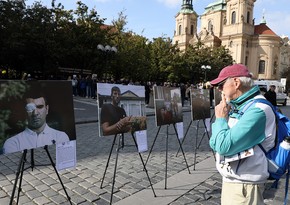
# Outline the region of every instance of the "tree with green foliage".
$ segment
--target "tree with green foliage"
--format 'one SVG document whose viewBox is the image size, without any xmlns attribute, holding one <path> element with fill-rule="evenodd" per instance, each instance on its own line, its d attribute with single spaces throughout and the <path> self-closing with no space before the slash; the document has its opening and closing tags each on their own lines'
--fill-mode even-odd
<svg viewBox="0 0 290 205">
<path fill-rule="evenodd" d="M 180 82 L 197 82 L 203 80 L 204 73 L 200 65 L 211 65 L 212 69 L 208 74 L 208 79 L 216 76 L 222 67 L 233 62 L 226 47 L 205 47 L 200 41 L 196 46 L 191 46 L 184 52 L 180 52 L 177 45 L 172 43 L 172 38 L 158 37 L 150 41 L 142 35 L 137 35 L 132 31 L 126 28 L 127 24 L 127 17 L 123 11 L 119 13 L 118 19 L 112 21 L 112 25 L 104 25 L 105 19 L 100 17 L 95 8 L 89 10 L 88 6 L 78 0 L 76 10 L 65 10 L 61 3 L 56 4 L 56 0 L 52 0 L 51 8 L 47 8 L 37 1 L 30 6 L 26 6 L 24 1 L 12 0 L 6 1 L 0 0 L 0 69 L 8 69 L 10 75 L 6 78 L 21 78 L 23 72 L 28 72 L 44 79 L 50 74 L 59 74 L 58 67 L 78 69 L 82 71 L 87 70 L 97 74 L 99 78 L 108 77 L 117 81 L 123 79 L 135 81 Z M 117 48 L 117 53 L 99 51 L 98 44 L 114 46 Z"/>
</svg>

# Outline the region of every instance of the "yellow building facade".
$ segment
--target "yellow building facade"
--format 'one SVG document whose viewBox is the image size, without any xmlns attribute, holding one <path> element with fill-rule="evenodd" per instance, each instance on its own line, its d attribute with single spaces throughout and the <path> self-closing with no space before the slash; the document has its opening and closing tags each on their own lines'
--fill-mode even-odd
<svg viewBox="0 0 290 205">
<path fill-rule="evenodd" d="M 224 46 L 229 49 L 235 63 L 241 63 L 247 65 L 253 75 L 257 79 L 271 79 L 280 80 L 281 76 L 281 72 L 285 69 L 290 69 L 290 42 L 288 37 L 279 36 L 267 26 L 265 18 L 259 24 L 255 24 L 254 12 L 254 5 L 257 0 L 218 0 L 208 5 L 200 16 L 193 10 L 192 0 L 183 0 L 181 9 L 175 17 L 176 22 L 176 26 L 173 39 L 173 42 L 178 44 L 178 47 L 184 51 L 189 44 L 193 45 L 200 41 L 209 47 L 216 46 Z M 201 27 L 198 33 L 197 28 L 198 18 L 200 18 L 200 23 Z"/>
</svg>

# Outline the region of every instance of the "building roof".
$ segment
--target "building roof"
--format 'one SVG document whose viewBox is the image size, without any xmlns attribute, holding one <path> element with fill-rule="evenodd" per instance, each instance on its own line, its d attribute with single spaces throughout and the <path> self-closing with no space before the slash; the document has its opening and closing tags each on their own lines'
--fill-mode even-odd
<svg viewBox="0 0 290 205">
<path fill-rule="evenodd" d="M 178 13 L 177 15 L 181 13 L 186 14 L 196 14 L 194 15 L 198 16 L 196 12 L 194 11 L 192 3 L 192 0 L 188 1 L 183 0 L 183 3 L 181 9 Z"/>
<path fill-rule="evenodd" d="M 204 14 L 208 12 L 209 11 L 217 11 L 226 10 L 226 4 L 225 0 L 218 0 L 215 2 L 211 3 L 207 6 L 205 8 Z"/>
<path fill-rule="evenodd" d="M 277 34 L 270 29 L 265 23 L 262 23 L 258 25 L 255 25 L 255 28 L 254 33 L 257 35 L 270 35 L 277 36 Z"/>
</svg>

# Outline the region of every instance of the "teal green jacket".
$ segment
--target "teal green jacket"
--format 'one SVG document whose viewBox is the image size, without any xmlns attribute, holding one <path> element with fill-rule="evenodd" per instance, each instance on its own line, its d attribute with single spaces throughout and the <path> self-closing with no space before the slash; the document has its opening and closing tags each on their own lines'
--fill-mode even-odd
<svg viewBox="0 0 290 205">
<path fill-rule="evenodd" d="M 230 117 L 229 123 L 233 118 L 239 121 L 231 128 L 229 127 L 227 119 L 223 118 L 217 118 L 212 125 L 212 135 L 210 141 L 210 145 L 213 150 L 224 156 L 230 156 L 238 153 L 247 149 L 251 148 L 260 143 L 264 141 L 265 137 L 266 121 L 266 116 L 263 110 L 255 107 L 248 109 L 246 113 L 244 113 L 242 117 L 237 112 L 242 110 L 244 106 L 256 96 L 260 94 L 259 88 L 256 86 L 251 89 L 236 99 L 230 102 L 233 107 L 233 110 L 230 114 L 229 119 Z"/>
<path fill-rule="evenodd" d="M 232 109 L 229 115 L 228 119 L 222 118 L 216 118 L 215 122 L 212 125 L 212 134 L 209 142 L 210 146 L 217 154 L 216 166 L 218 170 L 223 177 L 223 180 L 228 182 L 243 183 L 264 183 L 267 179 L 269 174 L 268 173 L 267 160 L 262 150 L 256 145 L 261 144 L 264 148 L 267 151 L 274 146 L 276 130 L 275 117 L 271 107 L 263 103 L 258 102 L 253 104 L 244 111 L 243 109 L 245 105 L 254 99 L 259 98 L 264 98 L 260 93 L 259 88 L 255 86 L 245 93 L 236 99 L 231 101 Z M 250 149 L 253 148 L 253 155 L 251 156 L 226 163 L 224 157 L 230 157 L 243 151 Z M 245 113 L 241 114 L 242 110 Z"/>
</svg>

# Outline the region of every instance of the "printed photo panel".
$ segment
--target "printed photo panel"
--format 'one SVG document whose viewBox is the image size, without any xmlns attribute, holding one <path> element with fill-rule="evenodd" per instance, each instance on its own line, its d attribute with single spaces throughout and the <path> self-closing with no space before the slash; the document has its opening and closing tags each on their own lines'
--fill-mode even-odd
<svg viewBox="0 0 290 205">
<path fill-rule="evenodd" d="M 192 87 L 191 92 L 191 103 L 192 119 L 193 121 L 198 120 L 209 118 L 211 117 L 210 112 L 210 101 L 209 90 L 207 89 L 193 89 Z"/>
<path fill-rule="evenodd" d="M 168 87 L 158 86 L 154 86 L 153 89 L 154 95 L 155 111 L 156 121 L 156 125 L 158 126 L 175 123 L 184 121 L 183 120 L 182 105 L 181 101 L 181 97 L 180 88 Z"/>
<path fill-rule="evenodd" d="M 222 99 L 221 95 L 221 91 L 217 88 L 214 88 L 214 100 L 215 106 L 219 104 Z"/>
<path fill-rule="evenodd" d="M 128 85 L 115 84 L 101 83 L 97 83 L 99 123 L 99 136 L 115 135 L 121 133 L 125 133 L 129 132 L 134 133 L 135 131 L 146 130 L 147 126 L 145 108 L 145 90 L 144 86 Z"/>
<path fill-rule="evenodd" d="M 73 103 L 71 82 L 67 81 L 19 81 L 1 80 L 0 83 L 0 139 L 0 154 L 5 154 L 42 147 L 53 144 L 76 140 L 76 138 Z"/>
</svg>

